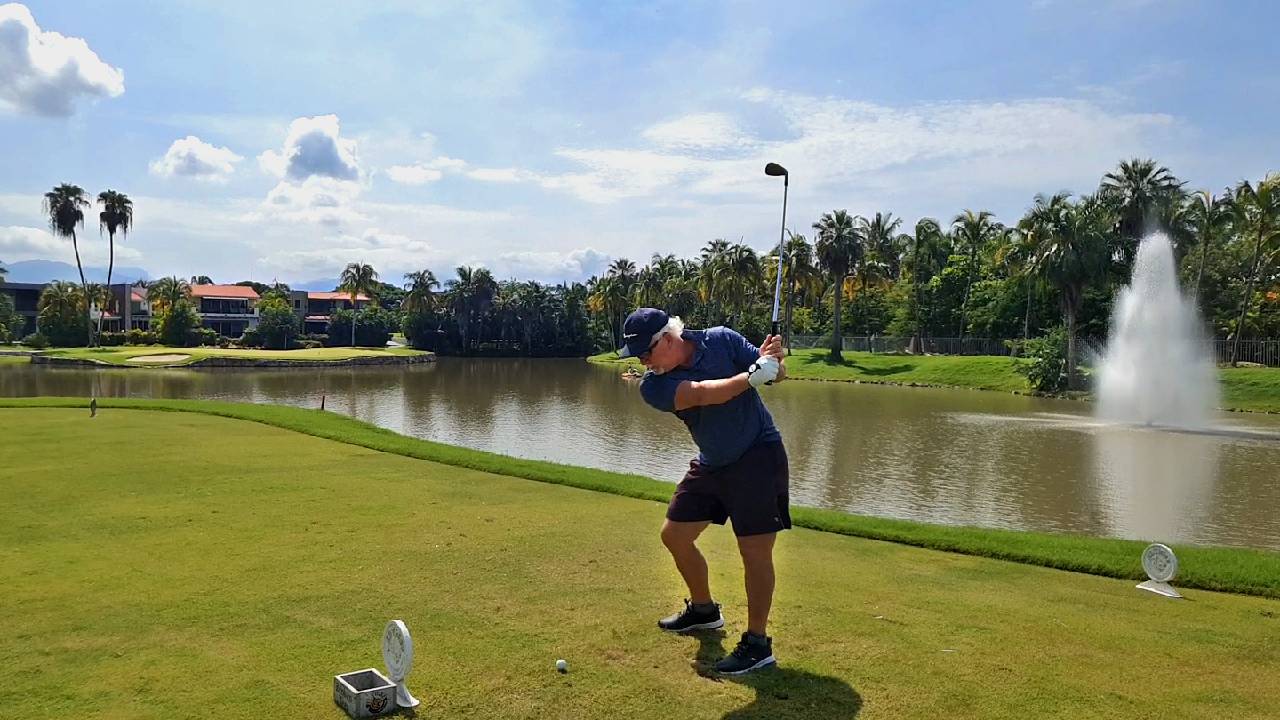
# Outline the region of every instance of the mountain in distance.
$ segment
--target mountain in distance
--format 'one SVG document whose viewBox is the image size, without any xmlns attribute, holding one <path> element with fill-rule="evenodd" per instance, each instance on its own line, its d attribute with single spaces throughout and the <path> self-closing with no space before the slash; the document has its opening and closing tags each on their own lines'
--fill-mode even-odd
<svg viewBox="0 0 1280 720">
<path fill-rule="evenodd" d="M 40 260 L 29 260 L 3 264 L 7 271 L 3 278 L 5 282 L 22 283 L 45 283 L 57 280 L 73 281 L 79 284 L 80 276 L 75 265 L 58 261 Z M 140 279 L 149 281 L 150 275 L 145 269 L 136 267 L 117 265 L 112 270 L 112 283 L 133 283 Z M 88 266 L 84 268 L 86 281 L 101 283 L 106 282 L 107 268 Z"/>
</svg>

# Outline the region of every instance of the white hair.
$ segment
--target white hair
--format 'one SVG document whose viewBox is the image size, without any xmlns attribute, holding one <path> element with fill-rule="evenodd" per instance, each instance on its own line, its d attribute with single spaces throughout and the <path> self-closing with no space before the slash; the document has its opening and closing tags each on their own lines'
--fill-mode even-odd
<svg viewBox="0 0 1280 720">
<path fill-rule="evenodd" d="M 651 342 L 657 341 L 663 334 L 672 334 L 676 339 L 680 339 L 685 327 L 681 318 L 677 316 L 670 316 L 667 324 L 652 337 Z"/>
</svg>

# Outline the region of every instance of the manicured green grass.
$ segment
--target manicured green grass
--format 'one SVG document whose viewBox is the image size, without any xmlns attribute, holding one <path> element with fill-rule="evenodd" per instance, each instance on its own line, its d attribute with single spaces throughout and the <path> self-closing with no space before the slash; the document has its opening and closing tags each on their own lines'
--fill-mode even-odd
<svg viewBox="0 0 1280 720">
<path fill-rule="evenodd" d="M 967 388 L 1025 393 L 1029 391 L 1025 377 L 1016 371 L 1015 364 L 1023 361 L 1014 358 L 986 356 L 920 356 L 855 352 L 844 352 L 844 364 L 832 363 L 826 349 L 795 350 L 786 362 L 789 378 L 801 379 Z M 1280 368 L 1248 367 L 1223 367 L 1218 370 L 1222 393 L 1221 409 L 1261 412 L 1280 412 Z M 618 359 L 613 351 L 587 358 L 592 362 L 644 369 L 635 359 Z"/>
<path fill-rule="evenodd" d="M 1222 406 L 1227 409 L 1273 413 L 1280 412 L 1280 368 L 1254 367 L 1240 367 L 1220 369 Z"/>
<path fill-rule="evenodd" d="M 99 406 L 204 413 L 257 422 L 373 449 L 454 466 L 665 503 L 670 497 L 671 485 L 650 478 L 499 455 L 407 437 L 376 426 L 331 413 L 280 406 L 201 401 L 101 398 Z M 940 525 L 845 514 L 840 512 L 803 507 L 792 510 L 795 525 L 842 534 L 1126 579 L 1145 579 L 1139 560 L 1145 542 Z M 1182 565 L 1178 581 L 1182 587 L 1222 590 L 1280 598 L 1280 553 L 1231 548 L 1176 546 Z M 87 407 L 85 399 L 80 398 L 0 398 L 0 407 Z"/>
<path fill-rule="evenodd" d="M 331 701 L 333 673 L 380 665 L 379 637 L 388 618 L 405 619 L 419 649 L 408 685 L 423 701 L 418 717 L 535 718 L 782 718 L 1271 717 L 1280 699 L 1280 603 L 1262 598 L 1193 591 L 1187 603 L 1164 600 L 1132 589 L 1133 583 L 805 530 L 783 534 L 777 549 L 778 587 L 771 630 L 781 667 L 739 680 L 715 681 L 698 672 L 735 640 L 745 621 L 740 567 L 729 531 L 714 527 L 702 541 L 718 599 L 725 605 L 730 635 L 695 638 L 662 635 L 652 621 L 677 605 L 684 589 L 657 537 L 661 504 L 440 464 L 208 414 L 214 412 L 352 431 L 357 442 L 390 440 L 392 434 L 317 411 L 202 403 L 181 414 L 118 409 L 109 401 L 99 412 L 27 406 L 0 411 L 0 493 L 0 574 L 7 631 L 0 638 L 6 674 L 0 701 L 13 717 L 207 718 L 344 717 Z M 556 658 L 568 659 L 570 674 L 554 672 Z"/>
<path fill-rule="evenodd" d="M 118 365 L 144 365 L 148 363 L 127 362 L 131 358 L 153 355 L 186 355 L 187 359 L 165 364 L 172 365 L 185 365 L 207 357 L 286 360 L 344 360 L 352 358 L 391 355 L 403 356 L 424 354 L 420 351 L 407 348 L 357 348 L 343 347 L 279 350 L 203 347 L 186 348 L 159 346 L 118 346 L 94 348 L 75 348 L 52 350 L 45 354 L 58 357 L 95 360 Z"/>
<path fill-rule="evenodd" d="M 30 364 L 30 358 L 22 355 L 0 355 L 0 365 L 21 364 Z"/>
</svg>

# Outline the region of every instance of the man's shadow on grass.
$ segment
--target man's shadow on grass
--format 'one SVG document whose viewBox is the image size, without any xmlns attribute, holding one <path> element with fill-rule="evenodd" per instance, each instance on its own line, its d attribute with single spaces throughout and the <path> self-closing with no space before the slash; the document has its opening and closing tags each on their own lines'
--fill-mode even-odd
<svg viewBox="0 0 1280 720">
<path fill-rule="evenodd" d="M 829 719 L 857 718 L 862 706 L 862 698 L 848 683 L 839 679 L 775 665 L 740 676 L 720 676 L 713 671 L 714 663 L 726 655 L 724 644 L 725 634 L 722 630 L 693 634 L 699 642 L 697 654 L 692 664 L 700 676 L 718 682 L 732 682 L 755 689 L 756 697 L 752 703 L 725 714 L 721 720 L 759 720 L 780 718 Z"/>
</svg>

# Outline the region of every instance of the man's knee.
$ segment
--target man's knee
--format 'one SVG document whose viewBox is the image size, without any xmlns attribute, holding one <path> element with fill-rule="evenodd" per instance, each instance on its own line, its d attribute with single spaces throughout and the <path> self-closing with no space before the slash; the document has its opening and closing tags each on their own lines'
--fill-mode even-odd
<svg viewBox="0 0 1280 720">
<path fill-rule="evenodd" d="M 774 544 L 777 533 L 766 533 L 757 535 L 741 536 L 737 538 L 740 553 L 745 559 L 754 560 L 771 560 Z"/>
<path fill-rule="evenodd" d="M 670 550 L 674 551 L 687 548 L 693 544 L 706 524 L 702 523 L 679 523 L 668 520 L 664 524 L 660 533 L 663 544 Z"/>
</svg>

